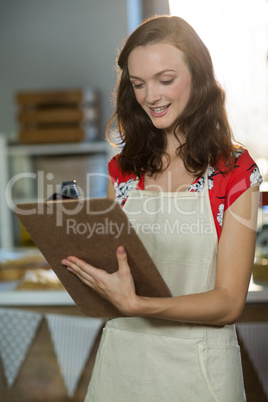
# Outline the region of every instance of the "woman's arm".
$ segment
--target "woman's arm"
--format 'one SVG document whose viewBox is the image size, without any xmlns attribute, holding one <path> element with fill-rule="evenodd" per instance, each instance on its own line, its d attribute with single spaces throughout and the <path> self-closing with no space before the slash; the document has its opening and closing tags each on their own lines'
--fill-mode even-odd
<svg viewBox="0 0 268 402">
<path fill-rule="evenodd" d="M 150 298 L 137 296 L 135 290 L 131 272 L 127 262 L 127 255 L 121 246 L 117 251 L 119 270 L 113 274 L 108 274 L 104 271 L 97 269 L 75 257 L 70 257 L 62 262 L 79 277 L 85 283 L 111 302 L 124 314 L 128 316 L 138 316 L 155 317 L 186 322 L 219 325 L 234 323 L 239 317 L 243 309 L 246 298 L 254 257 L 258 203 L 258 187 L 254 186 L 246 191 L 225 211 L 224 215 L 222 232 L 218 248 L 217 271 L 215 289 L 208 292 L 168 298 Z"/>
<path fill-rule="evenodd" d="M 114 187 L 112 181 L 110 177 L 108 177 L 107 192 L 107 198 L 113 200 L 115 200 L 115 192 Z"/>
</svg>

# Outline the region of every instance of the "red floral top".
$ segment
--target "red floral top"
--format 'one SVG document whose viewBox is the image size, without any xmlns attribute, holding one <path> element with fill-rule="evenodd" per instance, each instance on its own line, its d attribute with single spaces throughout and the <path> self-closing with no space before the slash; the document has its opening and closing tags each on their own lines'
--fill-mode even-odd
<svg viewBox="0 0 268 402">
<path fill-rule="evenodd" d="M 243 192 L 256 183 L 261 183 L 262 179 L 259 169 L 254 161 L 249 154 L 247 150 L 242 148 L 236 151 L 234 168 L 229 172 L 225 174 L 220 173 L 217 169 L 209 165 L 208 174 L 208 184 L 210 201 L 218 238 L 219 240 L 222 228 L 223 213 Z M 122 207 L 134 186 L 136 175 L 122 172 L 118 163 L 118 154 L 109 161 L 108 166 L 109 174 L 114 185 L 116 196 L 116 200 Z M 191 185 L 187 191 L 196 192 L 204 191 L 205 185 L 205 175 L 197 178 L 195 182 Z M 140 179 L 137 189 L 144 190 L 144 174 Z M 218 165 L 221 170 L 224 170 L 224 163 Z"/>
</svg>

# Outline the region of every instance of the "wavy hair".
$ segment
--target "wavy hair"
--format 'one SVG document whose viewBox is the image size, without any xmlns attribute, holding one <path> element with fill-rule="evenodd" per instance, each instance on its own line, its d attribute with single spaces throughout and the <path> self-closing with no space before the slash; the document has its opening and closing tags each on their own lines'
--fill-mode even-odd
<svg viewBox="0 0 268 402">
<path fill-rule="evenodd" d="M 174 16 L 155 16 L 145 21 L 130 35 L 122 49 L 117 60 L 119 74 L 117 84 L 114 92 L 115 110 L 107 126 L 106 136 L 113 145 L 118 146 L 112 139 L 113 126 L 120 135 L 120 143 L 123 147 L 118 160 L 123 172 L 132 172 L 140 177 L 145 172 L 151 174 L 159 172 L 163 169 L 162 158 L 165 153 L 166 137 L 164 130 L 157 129 L 153 124 L 148 116 L 136 100 L 133 88 L 129 79 L 128 64 L 128 58 L 132 50 L 139 46 L 143 46 L 164 41 L 175 46 L 184 53 L 184 58 L 192 77 L 192 81 L 190 97 L 185 109 L 178 119 L 174 133 L 178 140 L 176 133 L 177 129 L 184 135 L 184 141 L 176 148 L 176 153 L 182 158 L 185 168 L 194 175 L 203 174 L 209 164 L 216 167 L 220 157 L 224 161 L 227 171 L 232 168 L 233 159 L 230 155 L 235 148 L 231 129 L 229 125 L 225 107 L 225 92 L 215 79 L 213 66 L 209 51 L 195 31 L 185 20 Z"/>
</svg>

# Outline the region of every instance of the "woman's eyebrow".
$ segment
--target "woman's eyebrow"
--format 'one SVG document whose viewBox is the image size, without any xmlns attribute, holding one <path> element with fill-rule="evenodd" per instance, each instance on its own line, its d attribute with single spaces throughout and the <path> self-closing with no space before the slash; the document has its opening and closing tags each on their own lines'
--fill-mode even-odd
<svg viewBox="0 0 268 402">
<path fill-rule="evenodd" d="M 173 72 L 177 72 L 174 70 L 168 69 L 164 69 L 166 70 L 163 70 L 155 74 L 154 77 L 157 77 L 165 73 L 171 72 L 175 73 Z M 131 79 L 134 79 L 143 80 L 142 78 L 132 75 L 129 75 L 130 80 Z"/>
</svg>

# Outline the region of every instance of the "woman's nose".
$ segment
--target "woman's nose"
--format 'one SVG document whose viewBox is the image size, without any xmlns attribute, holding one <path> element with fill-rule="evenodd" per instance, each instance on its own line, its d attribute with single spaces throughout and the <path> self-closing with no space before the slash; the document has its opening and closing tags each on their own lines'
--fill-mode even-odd
<svg viewBox="0 0 268 402">
<path fill-rule="evenodd" d="M 159 89 L 157 85 L 147 85 L 146 90 L 146 102 L 150 104 L 154 104 L 161 99 L 161 95 Z"/>
</svg>

